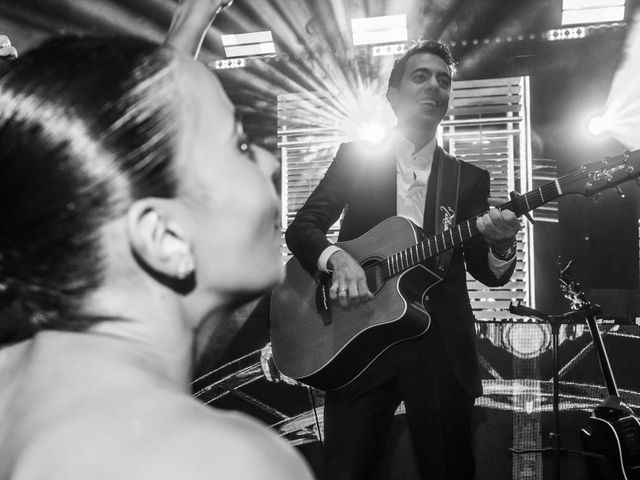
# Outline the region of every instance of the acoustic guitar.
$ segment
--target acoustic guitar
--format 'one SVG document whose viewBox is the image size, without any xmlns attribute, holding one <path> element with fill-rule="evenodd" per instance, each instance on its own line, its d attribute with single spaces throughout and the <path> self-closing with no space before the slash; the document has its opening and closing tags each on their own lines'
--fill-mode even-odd
<svg viewBox="0 0 640 480">
<path fill-rule="evenodd" d="M 368 303 L 346 310 L 329 300 L 330 276 L 326 274 L 310 275 L 294 257 L 286 264 L 286 279 L 272 294 L 270 322 L 270 331 L 275 365 L 287 376 L 322 390 L 337 389 L 351 382 L 384 351 L 394 344 L 426 333 L 430 325 L 430 317 L 423 304 L 423 300 L 430 290 L 443 279 L 422 265 L 424 261 L 454 247 L 479 234 L 474 217 L 426 239 L 420 228 L 402 217 L 390 217 L 359 238 L 337 244 L 356 259 L 363 267 L 369 288 L 375 296 Z M 519 216 L 565 194 L 592 195 L 640 176 L 640 151 L 636 150 L 619 156 L 583 165 L 576 170 L 523 195 L 515 196 L 499 209 L 509 209 Z"/>
<path fill-rule="evenodd" d="M 608 357 L 596 320 L 594 307 L 586 298 L 579 285 L 572 277 L 569 270 L 570 264 L 560 272 L 560 281 L 565 297 L 571 301 L 573 310 L 584 310 L 591 311 L 586 317 L 608 393 L 608 397 L 594 410 L 589 420 L 591 430 L 581 429 L 581 437 L 584 450 L 595 455 L 587 458 L 591 480 L 640 480 L 640 421 L 634 415 L 632 410 L 621 401 Z"/>
</svg>

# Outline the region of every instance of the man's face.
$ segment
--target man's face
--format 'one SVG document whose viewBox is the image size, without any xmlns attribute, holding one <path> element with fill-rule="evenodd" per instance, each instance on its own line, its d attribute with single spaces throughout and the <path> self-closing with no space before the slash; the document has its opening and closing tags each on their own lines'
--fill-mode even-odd
<svg viewBox="0 0 640 480">
<path fill-rule="evenodd" d="M 448 67 L 443 59 L 433 53 L 417 53 L 409 58 L 403 75 L 397 88 L 391 87 L 387 93 L 387 97 L 398 119 L 400 125 L 408 125 L 428 129 L 435 128 L 443 118 L 448 108 L 451 83 L 451 78 Z"/>
</svg>

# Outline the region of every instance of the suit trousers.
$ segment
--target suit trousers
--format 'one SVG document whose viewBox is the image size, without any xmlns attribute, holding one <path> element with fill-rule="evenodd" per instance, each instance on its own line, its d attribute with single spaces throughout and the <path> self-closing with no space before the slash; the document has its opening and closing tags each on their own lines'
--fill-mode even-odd
<svg viewBox="0 0 640 480">
<path fill-rule="evenodd" d="M 325 437 L 324 452 L 324 480 L 370 480 L 379 479 L 389 431 L 394 414 L 401 401 L 405 403 L 408 423 L 417 462 L 423 480 L 472 480 L 475 472 L 472 431 L 472 415 L 474 400 L 462 387 L 451 368 L 435 321 L 427 333 L 418 338 L 405 341 L 391 347 L 380 356 L 354 381 L 340 390 L 326 392 L 324 412 Z"/>
</svg>

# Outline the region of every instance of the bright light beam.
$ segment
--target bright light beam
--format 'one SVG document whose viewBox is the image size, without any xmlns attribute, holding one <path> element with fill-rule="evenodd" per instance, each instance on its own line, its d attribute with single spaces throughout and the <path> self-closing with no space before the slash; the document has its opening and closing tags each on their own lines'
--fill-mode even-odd
<svg viewBox="0 0 640 480">
<path fill-rule="evenodd" d="M 591 118 L 588 122 L 587 128 L 589 132 L 594 136 L 600 136 L 605 132 L 609 130 L 608 123 L 604 116 L 598 116 L 591 117 Z"/>
<path fill-rule="evenodd" d="M 369 143 L 374 144 L 380 144 L 385 138 L 388 132 L 388 131 L 382 124 L 372 121 L 373 122 L 368 122 L 361 126 L 359 133 L 359 137 Z"/>
<path fill-rule="evenodd" d="M 625 48 L 625 58 L 620 69 L 616 73 L 606 102 L 603 116 L 606 120 L 606 127 L 609 133 L 628 148 L 635 149 L 640 148 L 640 96 L 640 83 L 638 79 L 640 75 L 640 10 L 635 15 Z"/>
<path fill-rule="evenodd" d="M 373 146 L 380 145 L 395 124 L 395 117 L 384 95 L 384 82 L 379 79 L 375 79 L 368 83 L 363 83 L 358 86 L 352 97 L 346 99 L 345 106 L 347 110 L 347 115 L 340 129 L 344 132 L 346 139 L 362 139 Z"/>
</svg>

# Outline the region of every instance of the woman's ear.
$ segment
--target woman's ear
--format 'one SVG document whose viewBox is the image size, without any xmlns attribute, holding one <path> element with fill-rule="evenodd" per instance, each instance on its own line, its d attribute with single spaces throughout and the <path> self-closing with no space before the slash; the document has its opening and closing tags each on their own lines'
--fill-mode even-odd
<svg viewBox="0 0 640 480">
<path fill-rule="evenodd" d="M 127 228 L 129 240 L 133 253 L 139 263 L 140 261 L 145 269 L 168 279 L 183 280 L 194 273 L 195 263 L 190 243 L 178 219 L 177 210 L 170 199 L 145 198 L 134 202 L 129 208 L 127 215 Z"/>
</svg>

